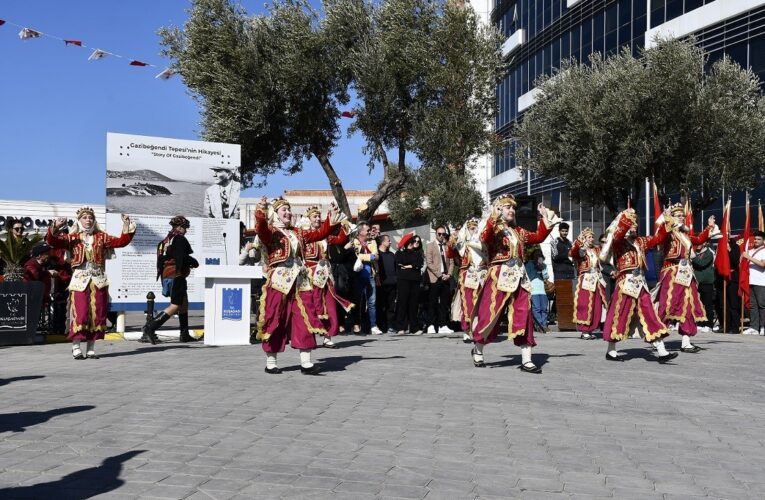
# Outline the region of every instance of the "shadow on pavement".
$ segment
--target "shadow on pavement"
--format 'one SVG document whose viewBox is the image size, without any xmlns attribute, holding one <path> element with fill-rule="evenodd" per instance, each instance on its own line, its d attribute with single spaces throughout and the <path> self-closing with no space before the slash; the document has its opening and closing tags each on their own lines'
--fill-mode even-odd
<svg viewBox="0 0 765 500">
<path fill-rule="evenodd" d="M 573 353 L 558 355 L 552 355 L 544 353 L 534 353 L 532 356 L 532 362 L 540 368 L 547 364 L 549 358 L 555 358 L 574 357 L 583 356 L 583 354 Z M 486 363 L 486 366 L 492 368 L 507 366 L 521 366 L 521 354 L 516 355 L 506 355 L 502 358 L 508 358 L 503 361 L 491 362 Z"/>
<path fill-rule="evenodd" d="M 23 432 L 29 427 L 43 423 L 57 416 L 91 410 L 96 406 L 88 405 L 84 406 L 76 406 L 45 411 L 32 411 L 4 414 L 0 414 L 0 433 L 9 431 L 12 432 Z M 1 494 L 0 498 L 4 498 Z"/>
<path fill-rule="evenodd" d="M 146 450 L 134 450 L 112 457 L 107 457 L 100 465 L 69 474 L 59 480 L 27 486 L 0 488 L 0 498 L 62 498 L 79 500 L 110 492 L 122 486 L 125 482 L 119 478 L 123 463 L 139 454 L 144 453 Z"/>
<path fill-rule="evenodd" d="M 36 379 L 45 378 L 45 376 L 41 375 L 32 375 L 28 376 L 22 376 L 14 377 L 6 379 L 0 379 L 0 386 L 3 386 L 13 382 L 27 380 L 32 380 Z"/>
<path fill-rule="evenodd" d="M 400 359 L 404 359 L 404 356 L 376 357 L 366 357 L 355 355 L 353 356 L 343 356 L 324 358 L 320 360 L 321 372 L 331 372 L 344 371 L 349 366 L 361 361 L 378 360 Z"/>
<path fill-rule="evenodd" d="M 379 339 L 373 338 L 368 339 L 351 340 L 345 341 L 335 341 L 336 344 L 339 348 L 355 346 L 364 345 L 368 343 L 377 341 Z M 337 337 L 334 338 L 337 340 Z"/>
<path fill-rule="evenodd" d="M 175 344 L 159 345 L 142 347 L 129 351 L 124 351 L 99 354 L 100 359 L 101 358 L 117 357 L 144 354 L 154 352 L 159 352 L 172 349 L 181 349 L 196 348 L 196 345 L 179 344 Z M 206 346 L 209 347 L 216 347 L 214 346 Z"/>
<path fill-rule="evenodd" d="M 642 359 L 648 362 L 654 362 L 658 363 L 658 358 L 649 346 L 645 348 L 619 349 L 618 351 L 626 357 L 625 361 L 629 361 L 633 359 Z M 676 359 L 664 364 L 675 364 Z M 671 347 L 665 343 L 665 348 L 670 349 Z M 680 347 L 678 343 L 677 350 Z"/>
</svg>

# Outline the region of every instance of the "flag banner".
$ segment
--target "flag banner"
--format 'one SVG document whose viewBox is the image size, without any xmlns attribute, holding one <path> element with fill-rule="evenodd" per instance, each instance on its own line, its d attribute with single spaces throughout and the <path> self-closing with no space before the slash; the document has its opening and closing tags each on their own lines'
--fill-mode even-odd
<svg viewBox="0 0 765 500">
<path fill-rule="evenodd" d="M 108 55 L 110 54 L 106 52 L 99 49 L 95 49 L 88 58 L 89 62 L 91 60 L 97 60 L 103 58 Z"/>
<path fill-rule="evenodd" d="M 26 40 L 34 38 L 39 38 L 41 35 L 41 33 L 37 31 L 33 30 L 29 28 L 24 28 L 19 32 L 19 36 L 21 40 Z"/>
<path fill-rule="evenodd" d="M 66 39 L 64 40 L 65 46 L 72 45 L 80 47 L 82 47 L 83 43 L 81 40 L 74 40 Z"/>
</svg>

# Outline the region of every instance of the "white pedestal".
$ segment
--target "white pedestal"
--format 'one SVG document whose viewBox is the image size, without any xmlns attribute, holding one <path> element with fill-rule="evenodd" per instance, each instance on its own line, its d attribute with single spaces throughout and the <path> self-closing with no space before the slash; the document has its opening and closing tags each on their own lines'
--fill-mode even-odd
<svg viewBox="0 0 765 500">
<path fill-rule="evenodd" d="M 249 345 L 250 331 L 251 289 L 251 280 L 264 277 L 260 266 L 201 266 L 195 270 L 195 275 L 205 279 L 204 307 L 204 344 L 209 345 Z"/>
</svg>

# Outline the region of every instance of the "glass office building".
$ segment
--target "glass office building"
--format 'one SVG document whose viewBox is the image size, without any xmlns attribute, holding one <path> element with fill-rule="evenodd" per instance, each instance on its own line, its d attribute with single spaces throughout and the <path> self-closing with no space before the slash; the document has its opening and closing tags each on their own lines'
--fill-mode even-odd
<svg viewBox="0 0 765 500">
<path fill-rule="evenodd" d="M 765 0 L 496 0 L 489 19 L 507 38 L 502 48 L 504 56 L 509 63 L 509 73 L 497 86 L 498 112 L 495 123 L 496 132 L 507 140 L 504 154 L 494 156 L 487 182 L 487 191 L 490 199 L 508 192 L 526 200 L 530 208 L 540 201 L 560 209 L 564 219 L 573 221 L 572 231 L 575 236 L 582 227 L 591 226 L 598 233 L 608 225 L 610 218 L 604 208 L 581 205 L 571 200 L 564 184 L 556 179 L 536 177 L 533 173 L 523 174 L 516 168 L 513 152 L 512 127 L 535 101 L 534 82 L 540 75 L 551 75 L 564 59 L 571 58 L 586 62 L 591 53 L 613 54 L 625 46 L 635 54 L 646 45 L 650 46 L 656 36 L 681 38 L 693 35 L 713 62 L 725 53 L 744 67 L 749 67 L 765 81 Z M 734 198 L 734 205 L 743 203 L 743 195 Z"/>
</svg>

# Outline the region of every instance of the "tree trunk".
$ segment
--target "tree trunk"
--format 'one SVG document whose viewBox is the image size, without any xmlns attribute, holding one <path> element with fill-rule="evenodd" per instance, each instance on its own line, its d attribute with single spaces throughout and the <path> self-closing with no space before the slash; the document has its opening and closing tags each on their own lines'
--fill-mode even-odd
<svg viewBox="0 0 765 500">
<path fill-rule="evenodd" d="M 333 195 L 338 204 L 339 208 L 343 213 L 351 219 L 352 215 L 345 191 L 340 180 L 326 154 L 318 154 L 314 153 L 323 169 L 329 181 Z"/>
<path fill-rule="evenodd" d="M 359 211 L 359 220 L 368 220 L 374 213 L 381 204 L 391 196 L 398 193 L 403 187 L 406 181 L 406 177 L 405 173 L 399 173 L 399 174 L 384 181 L 378 188 L 374 195 L 367 200 L 367 208 Z"/>
</svg>

